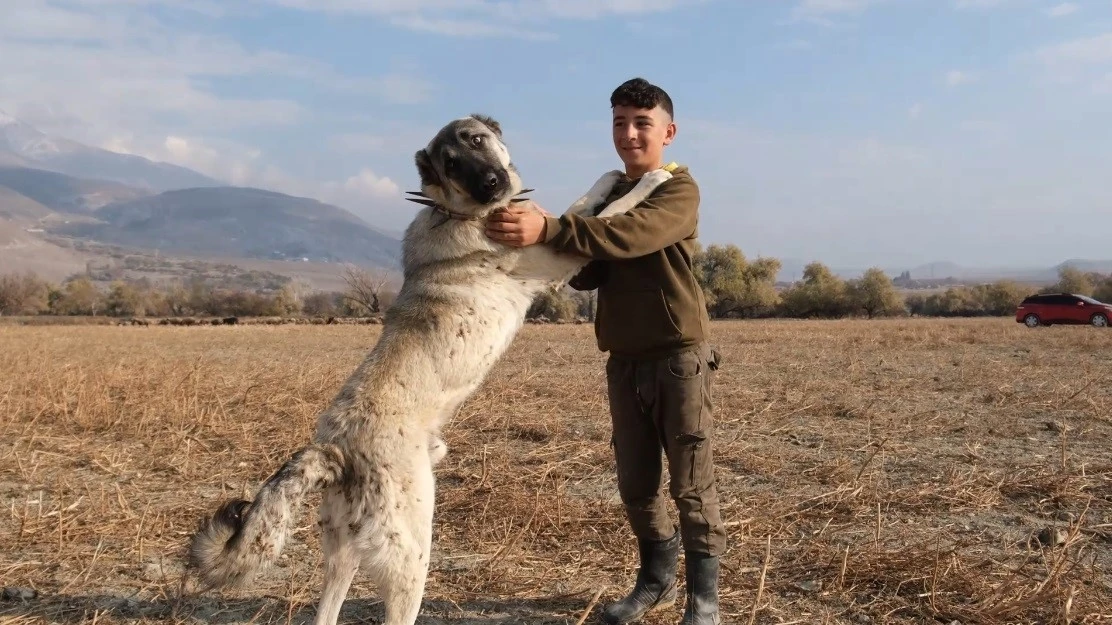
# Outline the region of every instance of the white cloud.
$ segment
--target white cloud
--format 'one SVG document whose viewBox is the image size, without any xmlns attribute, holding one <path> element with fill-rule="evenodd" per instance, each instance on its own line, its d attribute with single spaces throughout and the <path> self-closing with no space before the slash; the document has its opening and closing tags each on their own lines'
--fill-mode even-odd
<svg viewBox="0 0 1112 625">
<path fill-rule="evenodd" d="M 956 87 L 965 84 L 971 83 L 976 80 L 976 76 L 968 72 L 960 70 L 951 70 L 946 73 L 945 78 L 946 84 L 950 87 Z"/>
<path fill-rule="evenodd" d="M 1012 0 L 955 0 L 954 4 L 957 9 L 979 9 L 999 7 L 1009 3 Z"/>
<path fill-rule="evenodd" d="M 339 183 L 328 183 L 324 185 L 323 190 L 326 197 L 330 197 L 339 202 L 350 203 L 357 203 L 362 201 L 390 199 L 400 197 L 401 191 L 397 183 L 389 178 L 377 174 L 368 168 L 364 168 L 356 174 Z"/>
<path fill-rule="evenodd" d="M 795 39 L 783 42 L 775 45 L 775 49 L 798 51 L 805 51 L 814 49 L 814 44 L 810 41 L 802 39 Z"/>
<path fill-rule="evenodd" d="M 1069 40 L 1055 44 L 1044 46 L 1021 56 L 1025 60 L 1034 61 L 1043 73 L 1041 77 L 1049 84 L 1055 87 L 1066 85 L 1088 85 L 1096 94 L 1106 94 L 1105 86 L 1107 76 L 1112 70 L 1112 31 L 1101 34 Z"/>
<path fill-rule="evenodd" d="M 410 30 L 463 38 L 505 37 L 536 41 L 549 41 L 557 39 L 554 34 L 542 31 L 528 30 L 519 27 L 483 21 L 478 19 L 455 19 L 433 18 L 417 15 L 396 17 L 390 20 L 391 24 Z"/>
<path fill-rule="evenodd" d="M 103 133 L 83 131 L 77 139 L 96 144 L 123 130 L 151 128 L 157 136 L 183 132 L 183 126 L 203 127 L 212 132 L 234 127 L 281 125 L 297 122 L 308 113 L 296 102 L 284 98 L 220 96 L 206 86 L 207 79 L 263 76 L 308 82 L 314 89 L 371 96 L 389 102 L 412 103 L 426 100 L 432 93 L 431 83 L 409 72 L 387 72 L 375 77 L 348 77 L 319 61 L 270 50 L 248 50 L 231 39 L 213 35 L 177 31 L 158 21 L 146 10 L 151 3 L 174 9 L 197 10 L 208 6 L 180 0 L 62 0 L 49 5 L 33 0 L 6 0 L 0 4 L 0 58 L 15 59 L 0 75 L 0 106 L 45 130 L 71 135 L 80 122 Z"/>
<path fill-rule="evenodd" d="M 833 25 L 830 16 L 837 15 L 857 14 L 862 12 L 874 5 L 882 3 L 889 0 L 802 0 L 792 9 L 792 20 L 805 21 L 826 25 Z"/>
<path fill-rule="evenodd" d="M 396 26 L 410 30 L 464 38 L 492 37 L 517 38 L 538 41 L 555 40 L 556 34 L 538 28 L 555 20 L 594 20 L 610 16 L 641 16 L 653 13 L 661 13 L 713 0 L 413 0 L 254 0 L 256 4 L 278 6 L 289 9 L 340 15 L 356 15 L 380 18 Z"/>
<path fill-rule="evenodd" d="M 1043 47 L 1035 51 L 1035 57 L 1047 65 L 1056 66 L 1068 66 L 1102 64 L 1112 63 L 1112 32 L 1107 32 L 1096 36 L 1081 38 Z"/>
<path fill-rule="evenodd" d="M 1093 84 L 1093 88 L 1094 92 L 1104 95 L 1112 94 L 1112 71 L 1095 80 Z"/>
<path fill-rule="evenodd" d="M 324 171 L 315 181 L 311 175 L 274 166 L 276 156 L 230 139 L 235 133 L 260 128 L 300 124 L 313 114 L 296 101 L 261 93 L 230 98 L 211 89 L 208 80 L 261 77 L 278 80 L 284 87 L 301 82 L 318 92 L 364 96 L 385 102 L 414 103 L 428 100 L 434 87 L 408 67 L 386 66 L 378 76 L 348 76 L 316 60 L 272 50 L 246 48 L 232 39 L 203 32 L 186 32 L 154 18 L 150 8 L 155 4 L 165 11 L 190 11 L 204 17 L 245 10 L 245 6 L 193 0 L 61 0 L 48 4 L 34 0 L 3 0 L 0 4 L 0 58 L 13 59 L 0 74 L 0 109 L 50 134 L 117 151 L 184 166 L 233 185 L 252 186 L 339 203 L 365 217 L 392 194 L 399 195 L 396 183 L 364 167 L 353 175 Z"/>
<path fill-rule="evenodd" d="M 1070 15 L 1078 11 L 1081 8 L 1076 3 L 1070 2 L 1065 2 L 1046 9 L 1046 13 L 1051 17 L 1062 17 Z"/>
<path fill-rule="evenodd" d="M 343 133 L 331 137 L 328 142 L 329 148 L 335 150 L 356 153 L 363 153 L 377 151 L 388 146 L 388 138 L 382 135 L 361 133 Z"/>
</svg>

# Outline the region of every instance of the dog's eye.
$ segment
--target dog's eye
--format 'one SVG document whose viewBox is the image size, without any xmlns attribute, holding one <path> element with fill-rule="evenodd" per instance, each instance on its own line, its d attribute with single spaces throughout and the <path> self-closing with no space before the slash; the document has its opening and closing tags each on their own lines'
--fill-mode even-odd
<svg viewBox="0 0 1112 625">
<path fill-rule="evenodd" d="M 448 156 L 445 161 L 445 169 L 448 171 L 453 170 L 456 164 L 456 160 L 453 156 Z"/>
<path fill-rule="evenodd" d="M 484 139 L 483 135 L 474 135 L 471 139 L 471 141 L 475 147 L 480 147 Z"/>
</svg>

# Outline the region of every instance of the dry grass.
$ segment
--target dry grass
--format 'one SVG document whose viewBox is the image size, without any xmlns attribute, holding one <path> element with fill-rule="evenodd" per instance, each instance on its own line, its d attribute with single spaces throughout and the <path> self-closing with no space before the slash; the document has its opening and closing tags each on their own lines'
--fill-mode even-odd
<svg viewBox="0 0 1112 625">
<path fill-rule="evenodd" d="M 1009 320 L 905 320 L 868 322 L 719 322 L 713 327 L 726 360 L 717 385 L 717 466 L 731 540 L 721 581 L 726 623 L 1112 623 L 1112 450 L 1112 332 L 1083 327 L 1028 330 Z M 235 596 L 179 597 L 180 554 L 186 536 L 223 495 L 252 489 L 309 437 L 315 418 L 379 333 L 377 326 L 175 327 L 0 327 L 0 498 L 0 583 L 37 589 L 32 602 L 0 602 L 0 620 L 8 622 L 304 622 L 311 619 L 321 576 L 315 517 L 307 508 L 283 561 L 252 590 Z M 576 623 L 602 586 L 602 602 L 617 596 L 632 580 L 636 555 L 615 494 L 602 364 L 588 326 L 529 326 L 446 433 L 451 453 L 441 466 L 434 558 L 422 623 Z M 348 622 L 377 622 L 383 614 L 372 587 L 358 577 L 341 618 Z M 681 605 L 644 622 L 678 623 Z M 1047 527 L 1054 531 L 1057 546 L 1043 547 L 1033 536 Z"/>
</svg>

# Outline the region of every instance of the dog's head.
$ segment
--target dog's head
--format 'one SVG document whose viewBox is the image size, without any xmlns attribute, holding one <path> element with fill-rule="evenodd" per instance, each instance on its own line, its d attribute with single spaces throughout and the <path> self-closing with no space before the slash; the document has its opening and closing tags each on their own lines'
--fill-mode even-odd
<svg viewBox="0 0 1112 625">
<path fill-rule="evenodd" d="M 486 207 L 503 203 L 521 190 L 521 182 L 502 137 L 500 125 L 492 118 L 477 114 L 451 121 L 441 129 L 424 149 L 418 151 L 415 156 L 416 165 L 421 181 L 422 191 L 430 198 L 449 207 L 466 210 Z"/>
</svg>

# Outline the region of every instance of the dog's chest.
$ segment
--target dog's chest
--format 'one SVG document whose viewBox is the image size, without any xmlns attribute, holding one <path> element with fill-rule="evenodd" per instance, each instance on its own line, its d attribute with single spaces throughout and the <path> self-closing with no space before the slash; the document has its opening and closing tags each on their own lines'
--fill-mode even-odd
<svg viewBox="0 0 1112 625">
<path fill-rule="evenodd" d="M 481 378 L 509 346 L 523 323 L 524 316 L 532 301 L 532 296 L 504 274 L 491 273 L 469 286 L 457 301 L 458 309 L 450 324 L 441 331 L 445 357 L 443 364 L 448 375 L 464 381 L 473 377 Z"/>
</svg>

